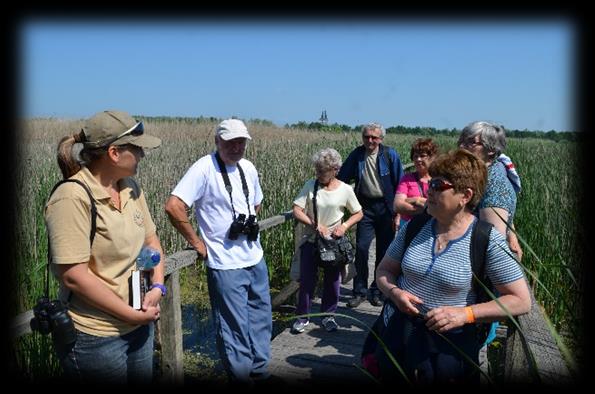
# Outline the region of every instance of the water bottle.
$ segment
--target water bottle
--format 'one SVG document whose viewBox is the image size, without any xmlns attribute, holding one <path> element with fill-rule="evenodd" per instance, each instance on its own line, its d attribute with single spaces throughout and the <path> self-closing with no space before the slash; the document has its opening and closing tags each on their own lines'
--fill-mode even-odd
<svg viewBox="0 0 595 394">
<path fill-rule="evenodd" d="M 149 270 L 156 266 L 160 261 L 161 257 L 160 252 L 152 248 L 147 246 L 143 246 L 136 260 L 137 270 Z"/>
</svg>

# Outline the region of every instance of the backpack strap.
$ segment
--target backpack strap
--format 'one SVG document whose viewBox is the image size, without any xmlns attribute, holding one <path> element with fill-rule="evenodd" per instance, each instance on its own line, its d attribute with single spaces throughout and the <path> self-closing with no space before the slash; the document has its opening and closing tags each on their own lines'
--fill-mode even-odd
<svg viewBox="0 0 595 394">
<path fill-rule="evenodd" d="M 426 223 L 433 217 L 424 210 L 421 214 L 416 215 L 408 222 L 405 235 L 403 251 L 401 257 L 401 262 L 407 249 L 412 241 L 415 237 L 421 230 Z"/>
<path fill-rule="evenodd" d="M 317 193 L 319 186 L 319 184 L 318 179 L 315 179 L 313 191 L 313 196 L 312 200 L 314 217 L 314 223 L 317 229 L 318 224 L 317 205 Z"/>
<path fill-rule="evenodd" d="M 493 226 L 489 223 L 478 219 L 472 231 L 471 240 L 470 256 L 471 260 L 472 271 L 474 275 L 472 282 L 472 287 L 477 295 L 476 303 L 480 303 L 492 300 L 483 286 L 479 282 L 481 281 L 490 291 L 494 291 L 492 284 L 485 272 L 487 252 L 489 241 L 489 236 Z M 490 337 L 495 334 L 496 327 L 498 326 L 498 321 L 490 323 L 476 323 L 476 334 L 478 343 L 482 346 L 486 345 L 491 341 Z"/>
<path fill-rule="evenodd" d="M 384 159 L 389 169 L 389 173 L 391 177 L 391 181 L 393 178 L 392 164 L 391 156 L 386 154 L 387 147 L 382 144 L 380 144 L 379 148 L 381 155 Z"/>
<path fill-rule="evenodd" d="M 56 183 L 50 193 L 48 201 L 57 188 L 61 185 L 68 182 L 72 182 L 77 183 L 83 187 L 87 194 L 90 200 L 91 208 L 91 226 L 90 237 L 89 237 L 91 246 L 92 246 L 96 232 L 96 227 L 97 211 L 94 199 L 91 192 L 88 187 L 84 183 L 79 180 L 75 179 L 63 179 Z M 51 261 L 50 246 L 49 233 L 48 236 L 47 259 L 46 273 L 45 290 L 45 296 L 48 297 L 49 293 L 49 266 Z M 68 303 L 72 296 L 72 292 L 70 292 L 68 298 Z"/>
<path fill-rule="evenodd" d="M 472 231 L 471 240 L 470 256 L 472 271 L 479 280 L 481 280 L 486 287 L 491 288 L 491 283 L 485 273 L 486 259 L 490 233 L 493 227 L 493 225 L 485 221 L 478 219 Z M 489 297 L 484 288 L 474 279 L 472 286 L 478 296 L 478 303 L 488 299 Z"/>
<path fill-rule="evenodd" d="M 91 225 L 90 240 L 91 246 L 95 237 L 96 229 L 96 225 L 97 211 L 94 199 L 91 192 L 88 187 L 84 183 L 79 180 L 75 179 L 64 179 L 56 183 L 49 195 L 48 200 L 59 186 L 65 183 L 70 182 L 79 183 L 77 184 L 81 185 L 86 192 L 90 200 L 91 206 Z M 49 254 L 49 247 L 48 252 Z"/>
</svg>

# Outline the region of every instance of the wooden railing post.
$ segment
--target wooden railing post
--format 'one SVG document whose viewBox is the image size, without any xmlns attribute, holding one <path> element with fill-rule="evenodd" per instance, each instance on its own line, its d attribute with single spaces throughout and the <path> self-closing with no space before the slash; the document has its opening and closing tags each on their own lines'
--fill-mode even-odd
<svg viewBox="0 0 595 394">
<path fill-rule="evenodd" d="M 168 289 L 167 295 L 160 301 L 161 311 L 161 316 L 159 322 L 159 329 L 161 348 L 161 370 L 163 383 L 170 384 L 183 384 L 183 347 L 182 324 L 179 272 L 177 269 L 165 278 L 165 284 Z"/>
</svg>

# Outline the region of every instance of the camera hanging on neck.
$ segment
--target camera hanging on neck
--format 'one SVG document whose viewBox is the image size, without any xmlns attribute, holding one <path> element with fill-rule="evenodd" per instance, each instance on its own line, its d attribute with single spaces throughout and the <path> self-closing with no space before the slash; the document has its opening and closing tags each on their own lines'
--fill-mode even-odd
<svg viewBox="0 0 595 394">
<path fill-rule="evenodd" d="M 239 214 L 236 218 L 235 206 L 234 208 L 232 193 L 232 187 L 226 167 L 218 152 L 215 153 L 215 158 L 219 166 L 226 190 L 229 194 L 233 220 L 229 230 L 228 238 L 232 240 L 236 240 L 240 234 L 246 234 L 249 241 L 256 241 L 258 237 L 259 227 L 258 223 L 256 221 L 256 214 L 250 213 L 249 191 L 244 172 L 238 161 L 236 165 L 241 178 L 242 188 L 246 201 L 249 216 L 248 216 L 247 220 L 245 214 Z"/>
</svg>

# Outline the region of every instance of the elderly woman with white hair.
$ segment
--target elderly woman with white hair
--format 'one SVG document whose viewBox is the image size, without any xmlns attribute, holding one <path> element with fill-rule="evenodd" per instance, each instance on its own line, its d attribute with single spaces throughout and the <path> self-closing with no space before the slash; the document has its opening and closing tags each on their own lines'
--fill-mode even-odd
<svg viewBox="0 0 595 394">
<path fill-rule="evenodd" d="M 515 185 L 508 175 L 507 169 L 498 158 L 506 148 L 506 139 L 504 127 L 485 121 L 476 121 L 467 125 L 462 131 L 458 141 L 458 146 L 474 154 L 486 163 L 488 171 L 488 180 L 486 190 L 475 212 L 479 218 L 493 224 L 496 229 L 506 236 L 511 251 L 515 253 L 520 261 L 522 257 L 522 250 L 514 232 L 507 230 L 514 227 L 513 222 L 517 201 L 515 189 Z"/>
<path fill-rule="evenodd" d="M 361 206 L 352 188 L 335 177 L 342 163 L 341 156 L 335 149 L 325 148 L 314 154 L 312 160 L 315 168 L 316 178 L 307 181 L 293 202 L 293 214 L 295 218 L 306 226 L 300 246 L 300 285 L 296 315 L 305 315 L 310 313 L 311 301 L 317 281 L 318 265 L 314 257 L 316 235 L 339 238 L 352 226 L 362 219 L 363 215 Z M 339 297 L 341 267 L 323 267 L 324 273 L 321 313 L 334 313 L 337 308 Z M 293 333 L 303 333 L 310 320 L 306 318 L 298 318 L 293 325 L 292 329 Z M 327 332 L 336 331 L 338 327 L 333 316 L 327 316 L 321 322 Z M 312 200 L 314 196 L 315 183 L 317 187 L 316 197 L 317 215 L 317 222 L 315 219 Z M 351 214 L 348 220 L 343 221 L 346 208 Z"/>
</svg>

